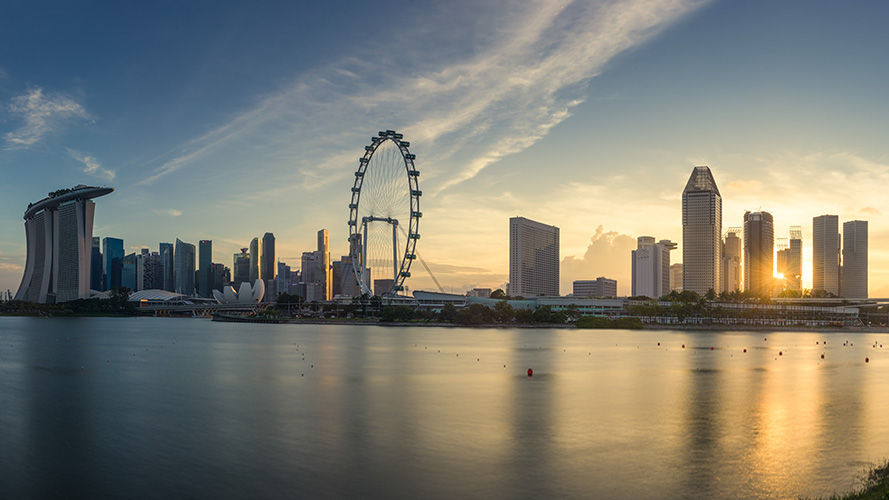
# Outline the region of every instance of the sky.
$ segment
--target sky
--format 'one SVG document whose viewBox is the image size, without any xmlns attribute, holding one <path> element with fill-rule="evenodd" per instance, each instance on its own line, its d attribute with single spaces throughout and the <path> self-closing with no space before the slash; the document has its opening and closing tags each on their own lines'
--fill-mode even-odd
<svg viewBox="0 0 889 500">
<path fill-rule="evenodd" d="M 694 165 L 709 165 L 723 197 L 723 228 L 741 226 L 745 210 L 773 213 L 776 237 L 788 237 L 789 226 L 803 226 L 804 286 L 811 287 L 812 217 L 825 214 L 869 222 L 869 295 L 889 298 L 889 199 L 883 194 L 889 183 L 889 31 L 885 30 L 889 4 L 880 1 L 638 0 L 611 1 L 291 2 L 56 2 L 7 0 L 0 11 L 0 290 L 17 291 L 25 263 L 24 209 L 51 191 L 80 184 L 114 186 L 114 193 L 97 199 L 94 236 L 123 238 L 127 251 L 157 250 L 159 242 L 213 240 L 213 261 L 232 266 L 232 255 L 266 232 L 276 234 L 278 259 L 298 269 L 301 252 L 315 250 L 317 230 L 329 229 L 332 259 L 348 253 L 348 204 L 358 158 L 378 130 L 395 129 L 411 142 L 423 194 L 418 250 L 446 291 L 461 293 L 473 287 L 501 288 L 508 280 L 508 218 L 519 215 L 561 228 L 561 293 L 570 293 L 573 279 L 616 278 L 620 295 L 630 293 L 630 252 L 641 235 L 678 242 L 671 261 L 681 262 L 681 193 Z M 420 265 L 406 283 L 409 290 L 435 290 L 435 285 Z"/>
</svg>

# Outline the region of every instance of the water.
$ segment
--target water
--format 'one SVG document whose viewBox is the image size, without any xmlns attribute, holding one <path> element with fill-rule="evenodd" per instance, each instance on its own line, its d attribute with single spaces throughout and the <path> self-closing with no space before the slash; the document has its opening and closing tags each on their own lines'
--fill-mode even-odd
<svg viewBox="0 0 889 500">
<path fill-rule="evenodd" d="M 0 318 L 0 498 L 609 498 L 620 499 L 702 498 L 784 498 L 847 491 L 867 465 L 889 457 L 889 336 L 877 334 L 555 330 L 228 324 L 199 319 L 143 318 Z"/>
</svg>

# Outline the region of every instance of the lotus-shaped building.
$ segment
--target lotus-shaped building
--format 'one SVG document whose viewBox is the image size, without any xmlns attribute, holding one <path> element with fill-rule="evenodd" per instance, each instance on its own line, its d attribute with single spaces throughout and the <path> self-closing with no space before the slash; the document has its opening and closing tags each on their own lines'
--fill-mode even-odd
<svg viewBox="0 0 889 500">
<path fill-rule="evenodd" d="M 265 286 L 263 280 L 257 279 L 252 286 L 247 282 L 243 282 L 237 292 L 232 286 L 225 287 L 223 291 L 213 290 L 214 298 L 221 304 L 256 304 L 262 301 L 265 291 Z"/>
</svg>

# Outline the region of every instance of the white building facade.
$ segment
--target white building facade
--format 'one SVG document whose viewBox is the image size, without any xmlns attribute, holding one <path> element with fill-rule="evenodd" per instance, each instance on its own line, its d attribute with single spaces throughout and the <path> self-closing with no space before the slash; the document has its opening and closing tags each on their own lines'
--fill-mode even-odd
<svg viewBox="0 0 889 500">
<path fill-rule="evenodd" d="M 632 296 L 644 296 L 652 298 L 658 298 L 670 293 L 671 289 L 670 282 L 670 251 L 676 249 L 676 244 L 669 240 L 662 240 L 656 243 L 654 237 L 648 236 L 642 236 L 637 238 L 637 249 L 631 252 L 632 256 Z"/>
<path fill-rule="evenodd" d="M 559 228 L 521 217 L 512 217 L 510 221 L 509 263 L 510 275 L 508 296 L 558 296 L 560 273 Z"/>
</svg>

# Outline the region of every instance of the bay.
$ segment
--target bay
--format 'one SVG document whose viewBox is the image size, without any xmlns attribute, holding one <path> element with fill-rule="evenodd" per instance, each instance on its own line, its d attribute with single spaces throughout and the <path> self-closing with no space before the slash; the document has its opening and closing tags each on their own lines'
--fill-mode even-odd
<svg viewBox="0 0 889 500">
<path fill-rule="evenodd" d="M 499 329 L 214 323 L 203 319 L 151 318 L 0 318 L 0 498 L 604 498 L 627 499 L 696 498 L 791 498 L 847 491 L 866 466 L 889 457 L 889 338 L 885 334 L 805 332 L 595 331 L 563 329 Z"/>
</svg>

